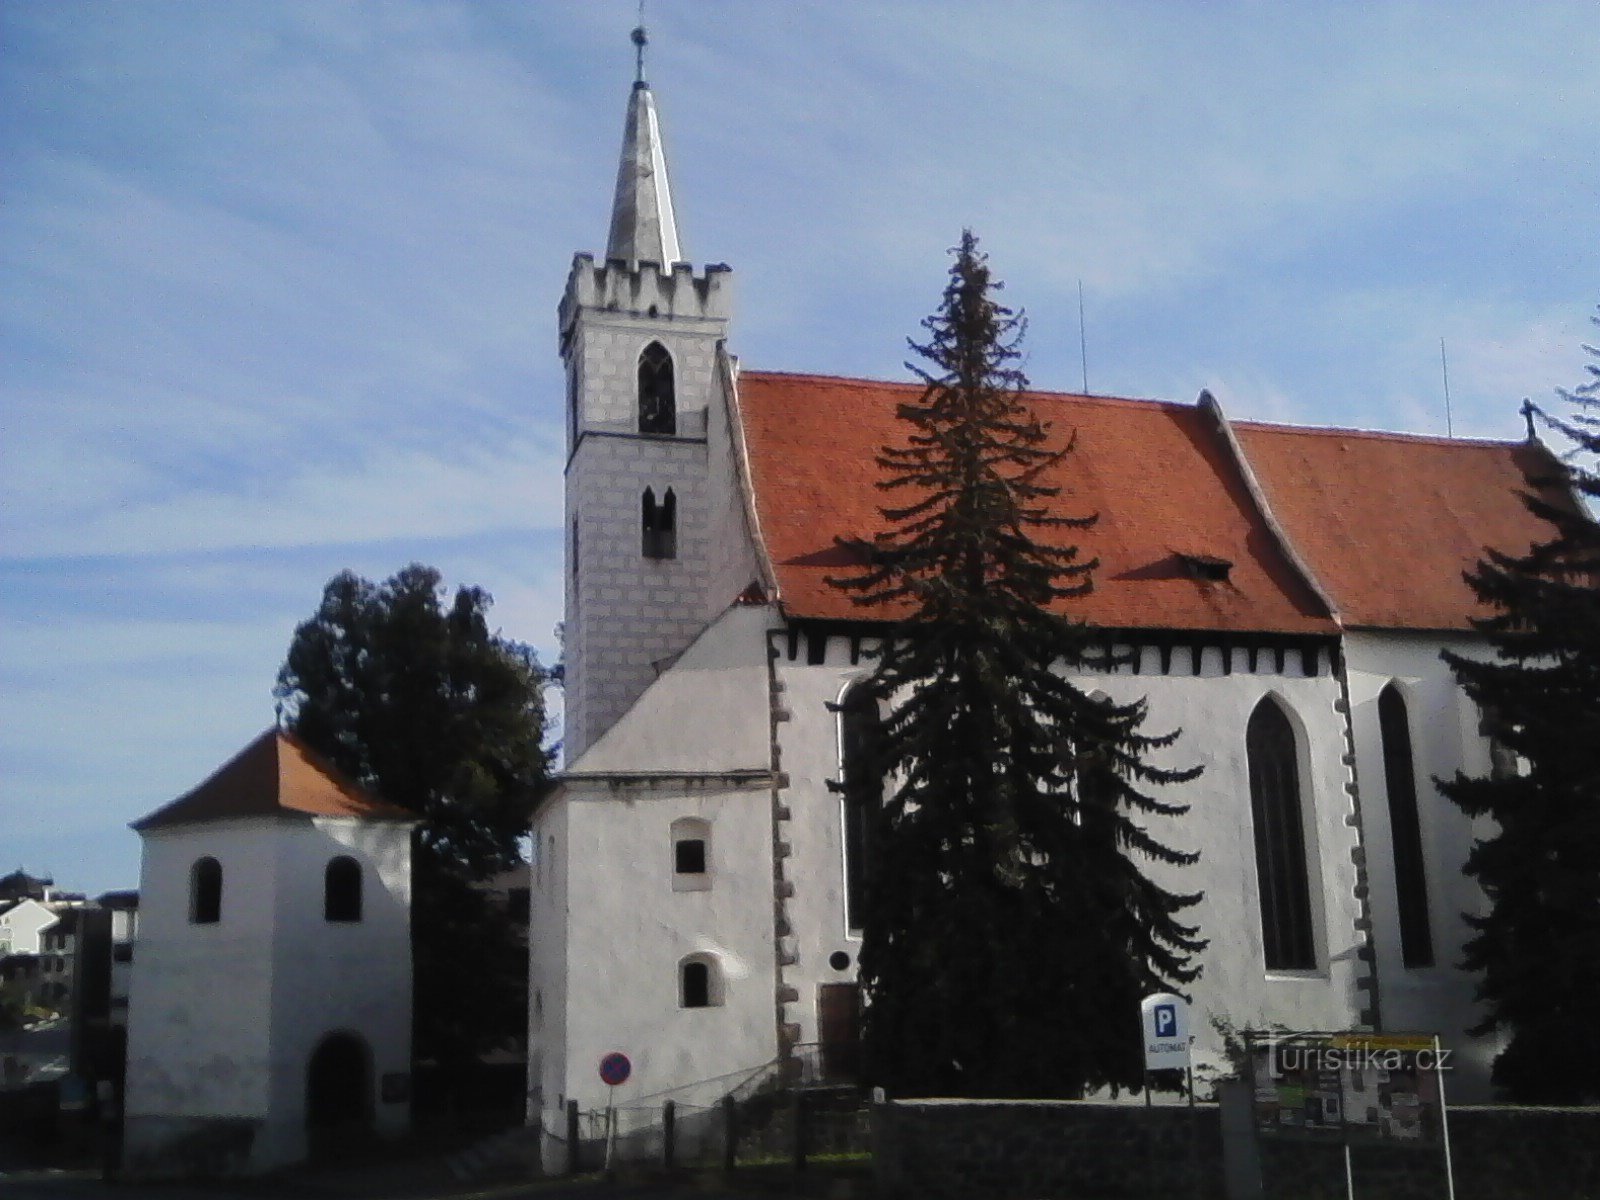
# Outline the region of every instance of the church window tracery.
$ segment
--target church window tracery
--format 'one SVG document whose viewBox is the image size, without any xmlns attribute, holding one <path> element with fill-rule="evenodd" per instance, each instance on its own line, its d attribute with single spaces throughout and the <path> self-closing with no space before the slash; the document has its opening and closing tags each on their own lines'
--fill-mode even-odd
<svg viewBox="0 0 1600 1200">
<path fill-rule="evenodd" d="M 1316 962 L 1299 768 L 1294 730 L 1285 711 L 1270 697 L 1258 704 L 1247 726 L 1247 753 L 1265 961 L 1268 970 L 1313 970 Z"/>
</svg>

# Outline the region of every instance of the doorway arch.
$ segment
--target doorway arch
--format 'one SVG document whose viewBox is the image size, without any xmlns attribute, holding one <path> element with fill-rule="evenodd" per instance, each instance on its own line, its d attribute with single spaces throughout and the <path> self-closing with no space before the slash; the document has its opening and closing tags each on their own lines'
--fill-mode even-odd
<svg viewBox="0 0 1600 1200">
<path fill-rule="evenodd" d="M 335 1032 L 324 1036 L 313 1052 L 307 1065 L 305 1109 L 309 1148 L 314 1156 L 325 1156 L 352 1142 L 362 1140 L 372 1127 L 373 1111 L 373 1081 L 370 1049 L 362 1038 L 350 1032 Z"/>
</svg>

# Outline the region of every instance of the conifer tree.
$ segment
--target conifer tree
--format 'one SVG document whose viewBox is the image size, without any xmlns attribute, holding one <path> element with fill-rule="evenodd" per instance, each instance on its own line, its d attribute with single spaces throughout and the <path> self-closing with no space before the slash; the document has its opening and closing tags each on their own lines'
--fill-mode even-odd
<svg viewBox="0 0 1600 1200">
<path fill-rule="evenodd" d="M 925 384 L 919 400 L 901 407 L 906 444 L 882 449 L 883 488 L 904 502 L 881 510 L 887 530 L 853 547 L 867 559 L 859 574 L 831 582 L 894 620 L 868 685 L 887 709 L 877 741 L 877 764 L 889 784 L 874 832 L 860 973 L 865 995 L 864 1046 L 869 1077 L 898 1095 L 1071 1096 L 1097 1086 L 1138 1086 L 1143 1076 L 1136 1011 L 1143 995 L 1195 979 L 1192 955 L 1206 944 L 1178 916 L 1200 898 L 1167 890 L 1143 874 L 1137 857 L 1177 867 L 1198 857 L 1171 849 L 1145 828 L 1143 818 L 1179 815 L 1187 806 L 1150 795 L 1149 787 L 1187 781 L 1199 771 L 1158 769 L 1147 759 L 1178 736 L 1144 734 L 1146 703 L 1116 704 L 1085 693 L 1069 677 L 1098 660 L 1087 627 L 1067 614 L 1073 598 L 1088 593 L 1095 564 L 1069 542 L 1095 518 L 1057 515 L 1041 475 L 1069 454 L 1028 406 L 1019 360 L 1024 318 L 998 303 L 986 256 L 965 232 L 938 312 L 922 322 L 928 339 L 908 342 L 924 365 L 906 364 Z"/>
<path fill-rule="evenodd" d="M 1520 556 L 1490 550 L 1466 579 L 1494 615 L 1474 623 L 1495 651 L 1490 662 L 1445 654 L 1462 685 L 1484 714 L 1486 730 L 1501 751 L 1499 768 L 1483 779 L 1458 776 L 1441 786 L 1468 815 L 1492 817 L 1498 830 L 1471 850 L 1464 870 L 1481 884 L 1490 904 L 1486 916 L 1467 918 L 1475 933 L 1466 943 L 1463 967 L 1481 973 L 1478 996 L 1486 1003 L 1486 1017 L 1473 1032 L 1510 1034 L 1493 1067 L 1493 1080 L 1511 1099 L 1523 1102 L 1576 1104 L 1600 1102 L 1600 1030 L 1591 1013 L 1600 988 L 1600 528 L 1576 497 L 1600 502 L 1600 366 L 1588 364 L 1589 382 L 1560 396 L 1573 407 L 1567 417 L 1539 414 L 1573 449 L 1563 461 L 1546 455 L 1547 469 L 1532 478 L 1523 502 L 1551 526 L 1551 536 Z"/>
</svg>

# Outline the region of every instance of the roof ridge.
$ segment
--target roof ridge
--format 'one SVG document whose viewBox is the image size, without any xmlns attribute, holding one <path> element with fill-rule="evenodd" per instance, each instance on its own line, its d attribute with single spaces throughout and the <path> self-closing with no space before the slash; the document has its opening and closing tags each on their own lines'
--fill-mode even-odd
<svg viewBox="0 0 1600 1200">
<path fill-rule="evenodd" d="M 1302 425 L 1293 423 L 1242 419 L 1230 421 L 1233 427 L 1299 435 L 1308 435 L 1324 437 L 1354 437 L 1376 440 L 1420 443 L 1469 449 L 1499 449 L 1514 448 L 1527 444 L 1523 439 L 1502 439 L 1448 436 L 1400 431 L 1319 425 Z"/>
<path fill-rule="evenodd" d="M 926 385 L 917 380 L 892 380 L 858 376 L 846 376 L 790 371 L 741 368 L 740 378 L 775 379 L 816 382 L 862 389 L 896 388 L 911 391 L 922 391 Z M 1192 412 L 1195 406 L 1191 403 L 1154 397 L 1136 397 L 1054 390 L 1030 386 L 1022 393 L 1031 397 L 1113 405 L 1157 406 Z"/>
</svg>

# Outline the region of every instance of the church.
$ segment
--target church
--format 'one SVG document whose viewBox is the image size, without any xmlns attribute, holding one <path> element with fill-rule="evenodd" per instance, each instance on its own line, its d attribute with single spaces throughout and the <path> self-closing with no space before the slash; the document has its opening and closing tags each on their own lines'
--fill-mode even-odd
<svg viewBox="0 0 1600 1200">
<path fill-rule="evenodd" d="M 641 72 L 629 99 L 605 257 L 575 256 L 557 316 L 566 383 L 565 768 L 531 830 L 529 1121 L 560 1137 L 566 1106 L 707 1105 L 787 1069 L 848 1073 L 857 1032 L 863 805 L 874 801 L 843 785 L 867 714 L 852 700 L 885 626 L 826 581 L 852 565 L 838 540 L 870 536 L 880 522 L 876 451 L 904 439 L 895 410 L 921 393 L 915 384 L 750 370 L 739 362 L 731 267 L 692 264 L 680 243 L 655 99 Z M 1063 515 L 1099 514 L 1081 545 L 1100 561 L 1092 593 L 1071 603 L 1125 663 L 1075 682 L 1118 703 L 1148 697 L 1150 730 L 1183 730 L 1162 766 L 1204 768 L 1177 796 L 1189 813 L 1150 827 L 1162 842 L 1200 854 L 1194 867 L 1147 867 L 1160 882 L 1205 896 L 1191 914 L 1209 941 L 1192 994 L 1199 1063 L 1221 1064 L 1224 1028 L 1435 1031 L 1453 1052 L 1452 1099 L 1486 1099 L 1494 1039 L 1474 1038 L 1474 981 L 1457 968 L 1470 914 L 1486 902 L 1460 869 L 1479 829 L 1439 794 L 1434 778 L 1510 769 L 1439 653 L 1487 654 L 1469 622 L 1482 613 L 1462 576 L 1490 546 L 1517 553 L 1545 535 L 1517 495 L 1550 458 L 1540 443 L 1485 442 L 1231 420 L 1216 396 L 1170 402 L 1036 391 L 1033 411 L 1076 447 L 1058 469 Z M 610 1052 L 627 1054 L 633 1074 L 609 1094 L 596 1066 Z"/>
</svg>

